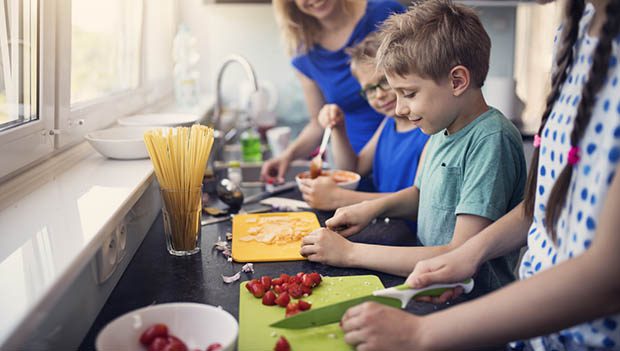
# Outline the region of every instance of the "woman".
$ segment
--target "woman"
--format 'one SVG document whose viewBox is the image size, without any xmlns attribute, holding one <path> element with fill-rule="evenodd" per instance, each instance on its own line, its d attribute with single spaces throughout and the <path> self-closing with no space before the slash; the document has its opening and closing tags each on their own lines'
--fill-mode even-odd
<svg viewBox="0 0 620 351">
<path fill-rule="evenodd" d="M 355 152 L 359 152 L 372 136 L 384 117 L 372 109 L 369 105 L 359 94 L 360 86 L 351 73 L 349 65 L 349 57 L 344 50 L 364 39 L 367 34 L 376 30 L 378 25 L 393 12 L 401 12 L 405 9 L 396 1 L 322 0 L 273 0 L 274 10 L 285 39 L 289 53 L 293 56 L 292 63 L 300 80 L 311 119 L 298 137 L 279 157 L 265 162 L 261 173 L 262 179 L 283 182 L 285 173 L 292 159 L 307 157 L 319 143 L 323 130 L 318 121 L 318 114 L 324 103 L 333 103 L 339 105 L 344 111 L 347 134 Z"/>
</svg>

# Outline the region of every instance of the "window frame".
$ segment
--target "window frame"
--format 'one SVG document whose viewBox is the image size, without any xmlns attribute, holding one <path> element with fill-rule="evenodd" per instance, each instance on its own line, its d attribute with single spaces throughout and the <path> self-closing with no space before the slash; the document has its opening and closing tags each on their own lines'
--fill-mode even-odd
<svg viewBox="0 0 620 351">
<path fill-rule="evenodd" d="M 15 173 L 18 169 L 22 168 L 43 157 L 52 153 L 54 149 L 54 144 L 48 132 L 54 128 L 54 106 L 55 90 L 54 73 L 56 57 L 55 53 L 56 29 L 56 8 L 52 2 L 39 0 L 39 19 L 38 28 L 39 42 L 38 79 L 39 83 L 38 88 L 38 119 L 5 130 L 0 133 L 0 153 L 2 157 L 0 163 L 0 179 Z"/>
<path fill-rule="evenodd" d="M 51 1 L 39 0 L 39 58 L 38 69 L 39 119 L 0 132 L 0 182 L 20 173 L 34 163 L 83 141 L 84 135 L 89 132 L 111 126 L 119 117 L 142 110 L 147 106 L 163 100 L 172 97 L 172 72 L 167 76 L 156 81 L 147 82 L 146 62 L 146 41 L 145 24 L 147 20 L 146 1 L 141 0 L 143 14 L 140 29 L 140 63 L 138 84 L 137 88 L 125 90 L 96 99 L 71 105 L 71 22 L 72 0 L 63 0 Z M 178 23 L 178 1 L 174 1 L 173 23 Z"/>
</svg>

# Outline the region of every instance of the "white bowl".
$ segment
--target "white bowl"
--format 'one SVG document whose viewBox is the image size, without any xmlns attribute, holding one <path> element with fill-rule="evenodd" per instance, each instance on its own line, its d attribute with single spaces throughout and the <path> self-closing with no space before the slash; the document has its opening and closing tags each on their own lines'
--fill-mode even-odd
<svg viewBox="0 0 620 351">
<path fill-rule="evenodd" d="M 321 176 L 329 176 L 333 178 L 338 186 L 345 189 L 352 190 L 356 190 L 362 176 L 354 172 L 343 170 L 323 170 Z M 295 180 L 299 188 L 301 185 L 301 179 L 309 178 L 309 171 L 305 171 L 296 175 Z M 342 178 L 348 178 L 343 180 Z"/>
<path fill-rule="evenodd" d="M 189 350 L 199 349 L 204 350 L 212 343 L 221 343 L 223 351 L 232 351 L 235 346 L 238 333 L 238 324 L 234 317 L 222 309 L 210 305 L 195 303 L 169 303 L 149 306 L 126 313 L 107 324 L 99 333 L 96 339 L 95 346 L 98 351 L 143 351 L 147 349 L 139 343 L 140 337 L 145 330 L 155 324 L 162 323 L 167 325 L 169 333 L 179 338 L 187 345 Z"/>
<path fill-rule="evenodd" d="M 104 156 L 115 159 L 143 159 L 149 157 L 143 137 L 145 131 L 154 127 L 112 127 L 114 128 L 105 129 L 91 132 L 86 134 L 85 138 L 91 145 L 96 150 Z"/>
<path fill-rule="evenodd" d="M 199 116 L 194 114 L 180 113 L 158 113 L 154 114 L 144 114 L 122 117 L 117 120 L 118 124 L 122 126 L 190 126 L 195 123 L 199 118 Z"/>
</svg>

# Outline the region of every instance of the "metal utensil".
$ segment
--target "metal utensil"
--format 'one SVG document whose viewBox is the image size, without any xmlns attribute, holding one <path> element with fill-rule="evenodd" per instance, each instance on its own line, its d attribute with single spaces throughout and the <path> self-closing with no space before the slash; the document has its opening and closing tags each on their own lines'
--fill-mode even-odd
<svg viewBox="0 0 620 351">
<path fill-rule="evenodd" d="M 325 151 L 332 131 L 332 127 L 327 127 L 324 131 L 322 140 L 320 145 L 319 152 L 311 161 L 310 166 L 310 175 L 312 179 L 314 179 L 321 175 L 323 158 L 323 155 Z"/>
<path fill-rule="evenodd" d="M 227 178 L 222 178 L 217 184 L 216 188 L 216 192 L 220 200 L 229 206 L 229 212 L 235 212 L 239 210 L 244 201 L 244 197 L 243 193 L 238 185 Z"/>
<path fill-rule="evenodd" d="M 304 312 L 278 321 L 269 326 L 273 327 L 287 329 L 301 329 L 334 323 L 339 321 L 347 310 L 351 307 L 367 301 L 373 301 L 394 307 L 405 308 L 410 300 L 414 297 L 419 296 L 440 296 L 446 289 L 460 286 L 464 288 L 465 293 L 471 292 L 475 283 L 471 278 L 459 283 L 447 284 L 436 284 L 420 289 L 413 289 L 404 284 L 386 289 L 375 291 L 372 294 L 352 299 Z"/>
<path fill-rule="evenodd" d="M 204 226 L 216 223 L 227 221 L 231 219 L 233 215 L 231 214 L 226 214 L 228 215 L 217 217 L 207 218 L 203 218 L 201 221 L 201 226 Z M 250 214 L 268 212 L 272 210 L 271 207 L 266 207 L 264 208 L 260 208 L 244 212 Z"/>
</svg>

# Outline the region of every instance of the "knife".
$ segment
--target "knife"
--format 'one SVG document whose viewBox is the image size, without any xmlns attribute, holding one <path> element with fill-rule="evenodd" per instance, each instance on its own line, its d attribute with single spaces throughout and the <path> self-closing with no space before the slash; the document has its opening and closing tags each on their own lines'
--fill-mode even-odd
<svg viewBox="0 0 620 351">
<path fill-rule="evenodd" d="M 470 278 L 460 283 L 444 284 L 436 284 L 420 289 L 413 289 L 404 284 L 381 290 L 375 291 L 371 294 L 303 312 L 272 323 L 270 327 L 285 329 L 301 329 L 329 324 L 340 321 L 345 312 L 351 307 L 367 301 L 372 301 L 398 308 L 405 308 L 410 300 L 415 297 L 422 296 L 439 296 L 449 288 L 460 286 L 464 288 L 465 293 L 471 292 L 475 282 Z"/>
<path fill-rule="evenodd" d="M 201 220 L 201 226 L 204 226 L 229 220 L 233 217 L 230 214 L 228 215 L 221 216 L 219 217 L 205 218 Z M 272 208 L 270 207 L 263 207 L 265 208 L 260 208 L 241 213 L 238 214 L 251 214 L 268 212 L 272 210 Z"/>
<path fill-rule="evenodd" d="M 293 189 L 297 186 L 295 181 L 290 181 L 284 183 L 280 185 L 272 186 L 271 185 L 267 186 L 265 191 L 246 197 L 243 203 L 244 205 L 256 202 L 277 194 Z"/>
</svg>

